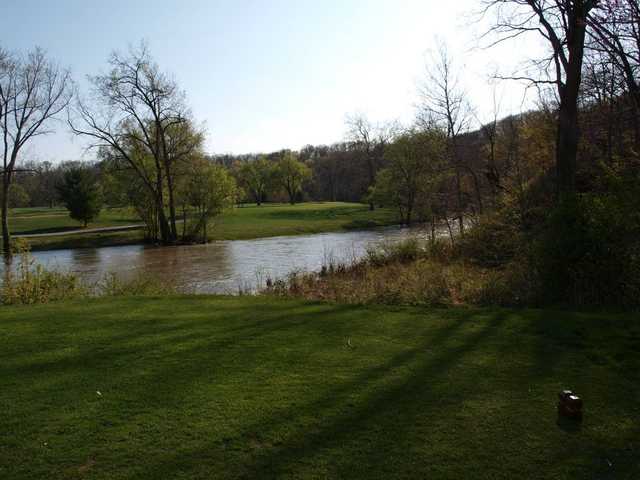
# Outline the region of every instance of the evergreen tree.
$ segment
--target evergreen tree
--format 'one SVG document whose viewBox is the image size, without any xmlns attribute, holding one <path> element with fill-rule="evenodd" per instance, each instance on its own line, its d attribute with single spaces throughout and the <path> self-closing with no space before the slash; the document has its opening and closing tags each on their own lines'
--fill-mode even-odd
<svg viewBox="0 0 640 480">
<path fill-rule="evenodd" d="M 102 190 L 95 178 L 93 172 L 88 169 L 79 167 L 73 167 L 65 172 L 62 182 L 58 187 L 59 194 L 72 219 L 82 221 L 86 227 L 88 223 L 97 218 L 101 210 L 103 202 Z"/>
</svg>

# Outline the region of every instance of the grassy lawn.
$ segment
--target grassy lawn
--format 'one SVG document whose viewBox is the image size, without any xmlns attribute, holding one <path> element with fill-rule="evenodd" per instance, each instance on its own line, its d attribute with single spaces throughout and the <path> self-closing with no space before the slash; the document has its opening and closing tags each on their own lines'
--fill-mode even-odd
<svg viewBox="0 0 640 480">
<path fill-rule="evenodd" d="M 397 223 L 397 214 L 389 209 L 377 209 L 371 213 L 367 205 L 355 203 L 333 202 L 318 202 L 292 205 L 284 204 L 265 204 L 259 207 L 255 205 L 242 206 L 220 216 L 210 230 L 210 238 L 214 240 L 223 240 L 246 239 L 286 235 L 307 234 L 352 229 L 360 229 Z"/>
<path fill-rule="evenodd" d="M 63 232 L 71 230 L 75 230 L 83 228 L 83 224 L 70 218 L 66 209 L 59 207 L 55 207 L 51 209 L 45 208 L 29 208 L 13 209 L 11 213 L 10 222 L 10 227 L 12 234 L 33 234 Z M 103 210 L 97 220 L 89 225 L 90 228 L 127 225 L 140 223 L 140 220 L 132 209 L 128 208 L 109 208 Z"/>
<path fill-rule="evenodd" d="M 266 204 L 261 206 L 249 205 L 236 208 L 216 218 L 209 230 L 210 240 L 223 240 L 246 239 L 285 235 L 305 234 L 352 229 L 360 229 L 397 223 L 395 212 L 388 209 L 378 209 L 372 212 L 368 210 L 368 206 L 356 203 L 327 202 L 325 203 L 303 203 L 292 206 L 287 204 Z M 81 228 L 81 224 L 69 218 L 66 210 L 57 208 L 51 209 L 16 209 L 10 221 L 13 234 L 62 232 Z M 142 242 L 142 231 L 90 233 L 70 236 L 56 236 L 28 239 L 33 250 L 64 248 L 92 247 L 136 243 Z M 97 221 L 88 227 L 95 227 L 126 225 L 140 223 L 133 209 L 106 209 Z"/>
<path fill-rule="evenodd" d="M 132 297 L 30 307 L 0 307 L 0 479 L 51 479 L 360 478 L 434 478 L 534 479 L 640 478 L 640 316 L 537 311 L 364 307 L 247 297 L 192 297 L 136 298 Z M 556 393 L 567 386 L 576 390 L 586 401 L 583 425 L 556 421 Z"/>
</svg>

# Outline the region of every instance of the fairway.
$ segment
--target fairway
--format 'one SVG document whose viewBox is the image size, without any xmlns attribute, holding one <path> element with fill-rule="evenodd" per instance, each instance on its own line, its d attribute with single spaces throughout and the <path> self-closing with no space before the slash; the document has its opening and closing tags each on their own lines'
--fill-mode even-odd
<svg viewBox="0 0 640 480">
<path fill-rule="evenodd" d="M 83 223 L 70 218 L 67 210 L 60 207 L 55 207 L 50 209 L 44 208 L 27 208 L 13 209 L 10 218 L 10 226 L 12 234 L 29 234 L 58 233 L 73 230 L 82 229 Z M 101 211 L 99 218 L 94 222 L 90 223 L 89 227 L 107 227 L 127 225 L 140 223 L 140 220 L 132 208 L 106 208 Z"/>
<path fill-rule="evenodd" d="M 366 204 L 341 202 L 311 202 L 292 205 L 286 204 L 265 204 L 258 206 L 251 204 L 236 207 L 213 219 L 208 229 L 210 240 L 229 240 L 248 239 L 287 235 L 309 234 L 322 232 L 371 228 L 398 223 L 396 212 L 390 209 L 380 208 L 371 212 Z M 28 239 L 32 250 L 67 248 L 82 248 L 137 243 L 143 243 L 143 230 L 78 234 L 71 236 L 54 235 L 82 228 L 81 223 L 71 219 L 65 209 L 22 208 L 14 210 L 10 219 L 10 226 L 13 234 L 52 234 L 52 236 Z M 90 228 L 124 226 L 142 223 L 132 208 L 110 208 L 104 210 L 97 221 L 89 225 Z"/>
<path fill-rule="evenodd" d="M 45 479 L 362 478 L 482 478 L 631 479 L 640 477 L 640 382 L 640 317 L 636 315 L 588 314 L 537 310 L 463 309 L 437 310 L 325 304 L 250 297 L 132 297 L 24 307 L 3 307 L 0 316 L 0 479 Z M 585 399 L 585 417 L 582 425 L 557 421 L 555 406 L 558 390 L 571 387 Z"/>
<path fill-rule="evenodd" d="M 396 212 L 386 208 L 379 208 L 370 212 L 368 205 L 358 203 L 336 202 L 310 202 L 293 205 L 285 204 L 264 204 L 260 206 L 252 205 L 241 206 L 225 213 L 215 220 L 215 224 L 209 231 L 210 238 L 214 240 L 229 240 L 258 238 L 285 235 L 308 234 L 342 230 L 370 228 L 398 223 Z"/>
</svg>

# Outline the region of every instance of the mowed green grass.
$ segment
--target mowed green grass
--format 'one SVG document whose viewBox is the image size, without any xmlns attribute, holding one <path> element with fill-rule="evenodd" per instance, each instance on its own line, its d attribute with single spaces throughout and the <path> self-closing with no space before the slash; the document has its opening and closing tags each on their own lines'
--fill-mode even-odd
<svg viewBox="0 0 640 480">
<path fill-rule="evenodd" d="M 279 204 L 248 205 L 235 208 L 225 213 L 213 221 L 209 233 L 211 240 L 228 240 L 257 238 L 274 236 L 318 233 L 322 232 L 374 227 L 397 223 L 397 214 L 390 209 L 378 209 L 370 211 L 368 205 L 357 203 L 335 202 L 312 202 L 293 205 Z"/>
<path fill-rule="evenodd" d="M 247 205 L 231 209 L 210 222 L 209 233 L 210 240 L 224 240 L 247 239 L 286 235 L 306 234 L 353 229 L 369 228 L 397 223 L 397 215 L 390 209 L 378 209 L 370 212 L 367 205 L 356 203 L 332 202 L 316 202 L 292 205 L 282 204 Z M 76 234 L 72 236 L 54 236 L 28 239 L 33 250 L 61 248 L 76 248 L 138 243 L 143 241 L 143 232 L 135 231 Z M 57 208 L 47 213 L 39 209 L 20 209 L 11 216 L 10 223 L 13 234 L 62 232 L 82 228 L 81 224 L 69 218 L 66 210 Z M 115 208 L 104 210 L 99 219 L 88 227 L 116 226 L 142 223 L 131 208 Z"/>
<path fill-rule="evenodd" d="M 83 223 L 70 218 L 67 210 L 60 207 L 55 207 L 50 209 L 44 208 L 30 208 L 12 209 L 10 219 L 10 227 L 12 234 L 33 234 L 62 232 L 79 229 L 83 228 Z M 139 218 L 132 208 L 107 208 L 102 210 L 98 219 L 88 225 L 89 228 L 106 227 L 136 224 L 141 222 Z"/>
<path fill-rule="evenodd" d="M 538 311 L 364 307 L 248 297 L 136 297 L 0 309 L 0 479 L 77 479 L 341 478 L 358 479 L 427 478 L 534 479 L 640 478 L 640 316 Z M 571 387 L 585 398 L 585 415 L 583 423 L 558 422 L 555 409 L 557 391 Z"/>
</svg>

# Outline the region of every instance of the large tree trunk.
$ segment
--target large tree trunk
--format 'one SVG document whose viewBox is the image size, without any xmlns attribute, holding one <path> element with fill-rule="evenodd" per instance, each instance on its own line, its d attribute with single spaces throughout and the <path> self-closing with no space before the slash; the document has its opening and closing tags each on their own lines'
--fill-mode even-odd
<svg viewBox="0 0 640 480">
<path fill-rule="evenodd" d="M 176 213 L 174 195 L 174 188 L 172 176 L 169 171 L 167 173 L 167 184 L 169 196 L 169 212 L 170 216 L 169 220 L 170 224 L 170 241 L 175 242 L 178 237 L 176 223 Z"/>
<path fill-rule="evenodd" d="M 158 213 L 158 221 L 160 233 L 160 239 L 163 244 L 167 244 L 171 243 L 170 236 L 171 238 L 169 224 L 164 209 L 163 202 L 156 200 L 156 206 Z"/>
<path fill-rule="evenodd" d="M 157 164 L 158 171 L 156 178 L 156 190 L 153 194 L 155 198 L 155 202 L 157 211 L 158 224 L 160 232 L 160 237 L 161 243 L 166 244 L 172 243 L 172 237 L 173 237 L 169 223 L 164 210 L 164 204 L 163 181 L 160 166 Z"/>
<path fill-rule="evenodd" d="M 564 85 L 560 89 L 560 103 L 558 115 L 558 123 L 556 153 L 557 185 L 557 192 L 559 197 L 575 192 L 575 184 L 579 135 L 578 118 L 578 97 L 580 89 L 586 27 L 586 16 L 587 12 L 583 2 L 579 2 L 569 14 L 569 21 L 567 37 L 569 56 L 566 68 L 566 77 Z"/>
<path fill-rule="evenodd" d="M 176 215 L 174 195 L 174 190 L 173 175 L 171 167 L 172 163 L 169 157 L 165 136 L 165 131 L 160 121 L 156 119 L 156 144 L 157 154 L 162 154 L 162 163 L 155 161 L 159 172 L 161 171 L 161 165 L 164 165 L 167 184 L 169 209 L 168 234 L 168 239 L 170 243 L 174 243 L 178 239 L 176 224 Z M 164 198 L 162 188 L 162 178 L 160 173 L 158 176 L 158 191 L 161 202 Z"/>
<path fill-rule="evenodd" d="M 635 84 L 630 85 L 631 104 L 633 129 L 634 133 L 634 142 L 637 151 L 640 151 L 640 88 Z"/>
<path fill-rule="evenodd" d="M 560 197 L 566 194 L 572 194 L 575 190 L 576 163 L 578 144 L 578 140 L 579 134 L 577 122 L 577 108 L 574 102 L 573 106 L 568 102 L 562 101 L 559 110 L 556 152 L 557 186 L 557 192 Z"/>
<path fill-rule="evenodd" d="M 406 216 L 406 224 L 407 226 L 411 226 L 412 222 L 412 207 L 410 206 L 408 206 Z"/>
</svg>

